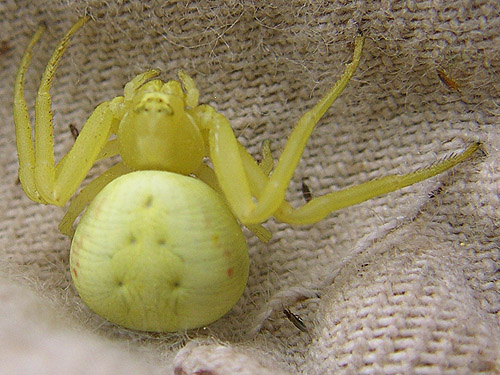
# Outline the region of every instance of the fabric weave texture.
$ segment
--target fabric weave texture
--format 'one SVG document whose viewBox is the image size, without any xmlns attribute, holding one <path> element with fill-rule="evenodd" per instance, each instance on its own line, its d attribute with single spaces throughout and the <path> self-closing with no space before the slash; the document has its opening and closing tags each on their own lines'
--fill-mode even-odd
<svg viewBox="0 0 500 375">
<path fill-rule="evenodd" d="M 496 0 L 458 1 L 221 1 L 28 1 L 0 0 L 0 198 L 0 374 L 206 374 L 492 374 L 500 372 L 500 153 L 500 5 Z M 41 74 L 55 45 L 75 20 L 87 13 L 94 17 L 74 38 L 59 67 L 52 89 L 56 159 L 60 158 L 74 143 L 68 124 L 81 128 L 98 103 L 122 94 L 124 84 L 141 71 L 160 67 L 163 80 L 175 79 L 178 69 L 184 69 L 198 84 L 201 102 L 210 104 L 229 119 L 239 140 L 258 160 L 261 143 L 269 138 L 274 156 L 278 157 L 294 124 L 337 79 L 352 56 L 353 40 L 359 29 L 367 36 L 362 60 L 353 80 L 314 130 L 286 196 L 296 206 L 304 203 L 301 188 L 303 179 L 316 196 L 391 173 L 406 173 L 430 164 L 479 140 L 485 151 L 438 177 L 335 213 L 317 224 L 298 228 L 271 220 L 264 225 L 274 234 L 270 243 L 263 243 L 246 230 L 251 261 L 250 280 L 242 298 L 228 314 L 207 328 L 172 334 L 141 333 L 118 328 L 92 313 L 76 295 L 68 268 L 70 241 L 56 230 L 65 210 L 29 201 L 17 180 L 17 160 L 12 110 L 14 77 L 23 51 L 38 25 L 44 21 L 48 28 L 35 49 L 26 84 L 26 96 L 31 110 Z M 301 332 L 283 314 L 285 308 L 301 317 L 309 331 Z M 114 163 L 115 159 L 96 164 L 88 179 L 97 176 Z M 440 79 L 438 70 L 455 81 L 459 90 Z"/>
</svg>

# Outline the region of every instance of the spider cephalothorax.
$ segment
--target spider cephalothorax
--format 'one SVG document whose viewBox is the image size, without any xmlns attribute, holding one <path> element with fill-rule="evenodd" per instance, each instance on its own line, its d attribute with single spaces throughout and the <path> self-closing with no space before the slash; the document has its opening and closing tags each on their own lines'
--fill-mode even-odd
<svg viewBox="0 0 500 375">
<path fill-rule="evenodd" d="M 112 101 L 111 109 L 119 120 L 117 135 L 119 147 L 119 152 L 125 164 L 135 170 L 164 170 L 187 175 L 196 172 L 206 155 L 206 141 L 203 137 L 201 129 L 197 125 L 187 109 L 187 96 L 183 91 L 179 82 L 171 81 L 165 83 L 160 80 L 151 80 L 130 93 L 131 97 Z M 190 78 L 181 71 L 180 76 L 189 88 Z M 198 104 L 192 96 L 189 99 L 189 106 L 194 109 Z M 160 74 L 157 70 L 147 75 Z"/>
</svg>

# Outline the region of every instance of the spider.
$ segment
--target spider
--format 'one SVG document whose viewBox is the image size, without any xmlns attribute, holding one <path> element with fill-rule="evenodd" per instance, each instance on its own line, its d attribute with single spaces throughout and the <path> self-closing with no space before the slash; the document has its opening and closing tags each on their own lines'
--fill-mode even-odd
<svg viewBox="0 0 500 375">
<path fill-rule="evenodd" d="M 364 37 L 360 34 L 355 37 L 353 58 L 337 82 L 310 111 L 303 114 L 294 128 L 277 162 L 271 156 L 268 142 L 262 146 L 263 160 L 259 165 L 237 140 L 228 120 L 211 106 L 198 103 L 199 93 L 192 78 L 181 70 L 178 74 L 180 81 L 164 82 L 158 78 L 160 70 L 150 70 L 139 74 L 124 86 L 124 95 L 99 104 L 86 122 L 72 147 L 56 165 L 54 158 L 50 89 L 57 66 L 73 34 L 89 20 L 88 16 L 80 19 L 72 26 L 56 47 L 44 71 L 35 101 L 34 138 L 24 95 L 25 76 L 34 47 L 44 31 L 43 25 L 36 31 L 24 53 L 15 81 L 14 112 L 20 181 L 27 196 L 35 202 L 64 206 L 75 193 L 96 161 L 119 154 L 121 161 L 87 184 L 72 201 L 59 226 L 60 232 L 73 237 L 71 258 L 72 276 L 82 297 L 91 300 L 96 293 L 107 293 L 99 288 L 108 282 L 119 289 L 129 280 L 132 267 L 136 278 L 140 271 L 131 263 L 121 263 L 119 271 L 103 271 L 114 274 L 114 278 L 88 282 L 99 287 L 98 291 L 86 291 L 82 285 L 84 276 L 83 263 L 91 263 L 81 253 L 86 249 L 93 255 L 96 248 L 106 246 L 89 242 L 77 233 L 85 221 L 91 226 L 98 216 L 88 213 L 95 201 L 103 201 L 101 194 L 117 185 L 122 178 L 133 175 L 136 180 L 129 180 L 127 188 L 153 177 L 151 171 L 161 171 L 161 181 L 179 176 L 185 176 L 209 186 L 214 194 L 203 190 L 201 198 L 222 200 L 221 211 L 229 209 L 228 217 L 247 227 L 266 242 L 271 235 L 261 224 L 273 215 L 279 221 L 294 224 L 311 224 L 321 220 L 334 211 L 407 186 L 441 173 L 468 158 L 479 146 L 475 142 L 465 150 L 429 167 L 404 175 L 391 175 L 311 199 L 300 208 L 293 208 L 285 199 L 285 193 L 310 135 L 318 122 L 349 82 L 361 59 Z M 158 294 L 135 297 L 130 288 L 111 301 L 104 302 L 108 307 L 100 311 L 97 302 L 86 301 L 92 309 L 111 321 L 135 329 L 164 331 L 196 327 L 212 322 L 230 309 L 232 305 L 197 320 L 165 322 L 163 309 L 171 308 L 175 315 L 197 315 L 196 311 L 185 312 L 179 287 L 184 281 L 179 275 L 165 280 L 162 272 L 157 275 L 159 290 L 168 284 L 170 293 L 178 294 L 153 317 L 149 307 L 131 307 L 149 300 L 158 301 Z M 128 235 L 126 246 L 134 249 L 142 239 L 141 234 Z M 224 278 L 232 278 L 237 268 L 223 263 Z M 242 237 L 239 226 L 231 226 L 230 240 Z M 90 202 L 89 206 L 75 232 L 72 224 Z M 152 206 L 151 196 L 141 202 L 141 210 Z M 246 283 L 248 264 L 243 264 L 240 278 Z M 231 304 L 235 303 L 244 289 L 239 285 Z M 210 234 L 211 242 L 220 242 L 221 233 Z M 125 259 L 143 262 L 140 253 Z M 106 240 L 120 230 L 115 226 L 106 236 Z M 166 239 L 161 237 L 154 246 L 165 246 Z M 156 275 L 151 264 L 140 266 Z M 175 255 L 180 263 L 187 262 L 184 255 Z M 119 215 L 140 211 L 138 206 Z M 125 205 L 126 198 L 117 197 L 118 204 Z M 124 311 L 114 314 L 120 302 Z M 89 280 L 97 275 L 97 271 L 91 271 Z M 88 234 L 93 242 L 98 235 Z M 116 254 L 108 254 L 110 259 L 117 259 Z M 184 196 L 196 195 L 186 190 Z M 203 199 L 194 204 L 203 205 Z M 142 278 L 141 289 L 145 282 Z"/>
</svg>

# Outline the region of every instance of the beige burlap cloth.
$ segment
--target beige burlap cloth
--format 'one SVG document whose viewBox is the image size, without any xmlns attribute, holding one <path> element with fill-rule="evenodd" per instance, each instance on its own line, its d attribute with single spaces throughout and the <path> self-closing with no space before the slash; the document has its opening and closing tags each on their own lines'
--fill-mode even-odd
<svg viewBox="0 0 500 375">
<path fill-rule="evenodd" d="M 0 2 L 0 276 L 0 374 L 312 374 L 472 374 L 500 372 L 500 255 L 498 229 L 500 222 L 499 182 L 500 112 L 500 6 L 496 0 L 460 1 L 185 1 L 24 1 L 4 0 Z M 300 186 L 303 178 L 315 196 L 389 173 L 404 173 L 425 166 L 479 139 L 484 143 L 485 154 L 479 153 L 450 172 L 392 194 L 335 213 L 316 225 L 296 228 L 270 220 L 266 225 L 274 234 L 270 243 L 262 243 L 246 231 L 251 259 L 250 277 L 246 291 L 234 309 L 219 321 L 203 329 L 175 334 L 152 334 L 127 331 L 107 323 L 87 309 L 74 290 L 68 270 L 70 240 L 56 231 L 64 209 L 31 203 L 18 184 L 12 104 L 14 76 L 23 51 L 38 24 L 45 22 L 47 29 L 36 49 L 27 77 L 26 94 L 31 109 L 42 70 L 59 37 L 86 11 L 95 18 L 74 39 L 60 66 L 52 88 L 57 159 L 69 149 L 73 141 L 67 125 L 81 126 L 98 103 L 121 94 L 124 84 L 136 74 L 152 67 L 162 68 L 162 79 L 174 79 L 179 68 L 186 70 L 197 82 L 202 102 L 212 104 L 230 120 L 241 143 L 258 159 L 261 142 L 270 138 L 274 155 L 278 156 L 296 120 L 333 84 L 352 55 L 354 37 L 359 28 L 368 36 L 359 69 L 351 83 L 314 131 L 289 190 L 288 199 L 296 206 L 304 203 Z M 301 332 L 284 316 L 285 307 L 302 318 L 309 331 Z M 438 79 L 438 69 L 458 83 L 460 92 Z M 111 164 L 103 162 L 91 172 L 95 177 Z"/>
</svg>

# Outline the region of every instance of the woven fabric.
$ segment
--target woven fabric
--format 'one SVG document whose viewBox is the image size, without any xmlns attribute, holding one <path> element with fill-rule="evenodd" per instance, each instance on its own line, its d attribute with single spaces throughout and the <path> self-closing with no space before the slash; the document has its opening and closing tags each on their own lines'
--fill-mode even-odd
<svg viewBox="0 0 500 375">
<path fill-rule="evenodd" d="M 0 5 L 0 158 L 0 373 L 13 374 L 240 374 L 483 374 L 500 372 L 500 297 L 499 200 L 500 6 L 496 0 L 461 1 L 176 1 L 25 1 L 1 0 Z M 480 139 L 484 151 L 446 173 L 403 190 L 336 212 L 317 224 L 298 228 L 271 220 L 264 225 L 274 234 L 270 243 L 263 243 L 245 229 L 251 258 L 250 280 L 242 298 L 228 314 L 207 328 L 173 334 L 140 333 L 116 327 L 92 313 L 77 296 L 68 270 L 70 241 L 56 230 L 65 209 L 30 202 L 17 180 L 17 160 L 12 112 L 14 77 L 23 52 L 37 26 L 43 22 L 48 26 L 35 50 L 26 85 L 26 98 L 32 110 L 40 76 L 54 46 L 71 24 L 87 12 L 94 18 L 77 35 L 62 60 L 52 87 L 56 159 L 60 158 L 73 144 L 69 123 L 80 129 L 97 104 L 123 93 L 123 87 L 134 75 L 151 68 L 161 68 L 163 80 L 174 79 L 181 68 L 193 77 L 201 92 L 201 102 L 211 104 L 229 119 L 239 140 L 258 160 L 261 143 L 269 138 L 274 156 L 278 157 L 296 120 L 332 86 L 352 57 L 354 37 L 360 28 L 367 37 L 362 59 L 354 78 L 314 131 L 291 183 L 287 197 L 294 206 L 304 204 L 300 183 L 305 180 L 314 197 L 390 173 L 406 173 L 430 164 Z M 301 317 L 308 332 L 299 331 L 284 314 L 284 308 Z M 103 161 L 90 172 L 96 177 L 115 161 Z"/>
</svg>

